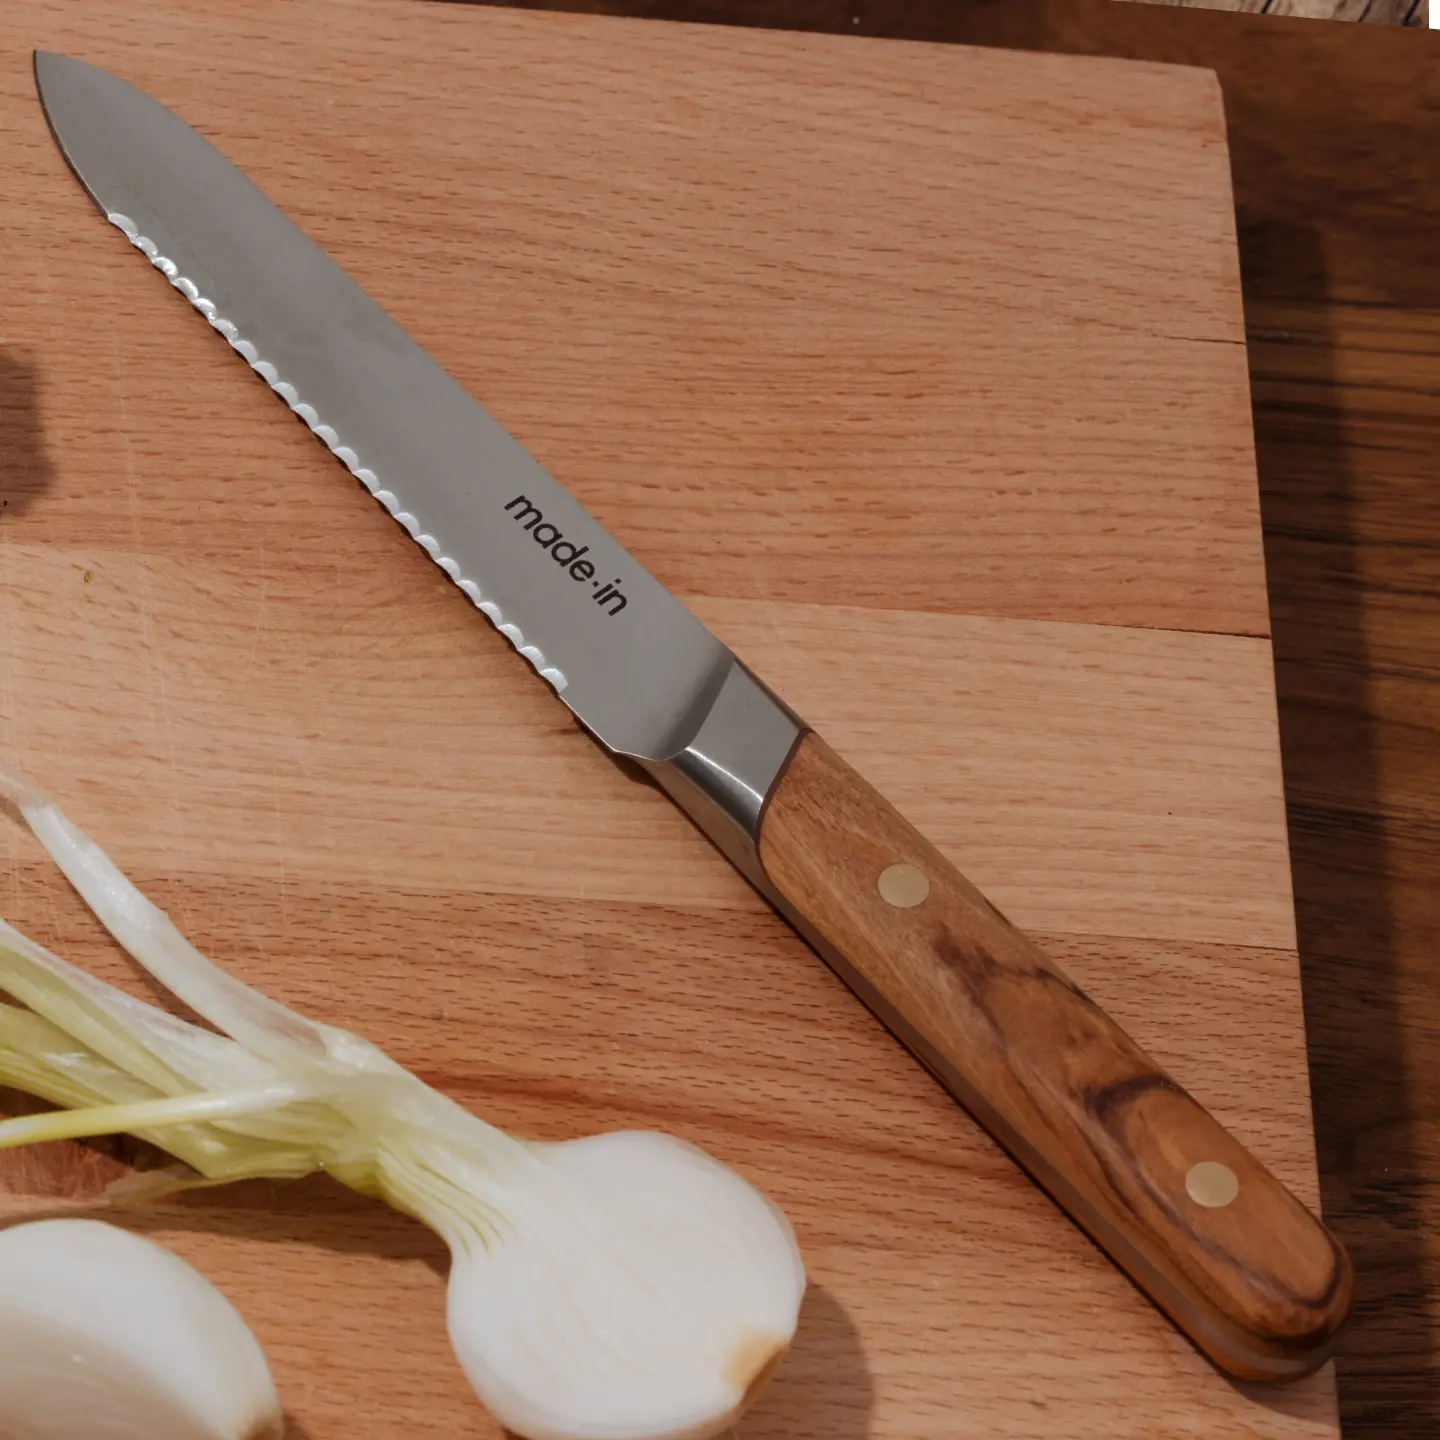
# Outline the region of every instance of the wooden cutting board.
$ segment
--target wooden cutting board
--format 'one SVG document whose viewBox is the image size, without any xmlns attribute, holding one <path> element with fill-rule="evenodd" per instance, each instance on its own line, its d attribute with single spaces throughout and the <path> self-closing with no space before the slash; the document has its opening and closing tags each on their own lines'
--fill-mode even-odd
<svg viewBox="0 0 1440 1440">
<path fill-rule="evenodd" d="M 954 1437 L 1334 1437 L 1332 1374 L 1283 1392 L 1235 1388 L 1204 1363 L 888 1036 L 659 795 L 608 761 L 436 568 L 96 214 L 52 145 L 32 89 L 29 50 L 52 47 L 112 68 L 171 105 L 245 168 L 590 508 L 1311 1204 L 1317 1198 L 1222 98 L 1212 74 L 1153 65 L 459 8 L 411 1 L 8 0 L 0 19 L 6 258 L 0 336 L 0 760 L 29 768 L 205 950 L 289 1004 L 362 1033 L 488 1119 L 539 1138 L 648 1126 L 690 1137 L 754 1180 L 793 1217 L 813 1279 L 794 1356 L 739 1433 L 747 1440 L 950 1440 Z M 497 1437 L 451 1360 L 443 1324 L 445 1252 L 423 1228 L 321 1181 L 236 1188 L 125 1218 L 194 1261 L 237 1302 L 269 1351 L 298 1438 Z M 146 990 L 26 836 L 6 824 L 0 904 L 12 923 L 105 977 Z M 0 1157 L 0 1211 L 11 1218 L 94 1209 L 124 1150 L 61 1145 Z"/>
</svg>

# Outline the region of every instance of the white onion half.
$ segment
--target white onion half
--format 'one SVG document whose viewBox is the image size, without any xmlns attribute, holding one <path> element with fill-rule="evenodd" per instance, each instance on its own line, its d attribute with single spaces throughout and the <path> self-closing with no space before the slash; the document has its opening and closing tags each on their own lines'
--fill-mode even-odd
<svg viewBox="0 0 1440 1440">
<path fill-rule="evenodd" d="M 262 1348 L 231 1303 L 205 1278 L 171 1251 L 117 1227 L 86 1219 L 52 1219 L 13 1226 L 0 1232 L 0 1436 L 5 1440 L 280 1440 L 285 1422 Z"/>
</svg>

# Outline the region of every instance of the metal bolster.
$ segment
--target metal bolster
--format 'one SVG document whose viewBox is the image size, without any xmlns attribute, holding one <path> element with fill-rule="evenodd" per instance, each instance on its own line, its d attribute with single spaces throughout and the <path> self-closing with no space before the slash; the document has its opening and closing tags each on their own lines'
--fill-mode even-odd
<svg viewBox="0 0 1440 1440">
<path fill-rule="evenodd" d="M 644 761 L 645 767 L 749 881 L 771 900 L 776 899 L 759 863 L 758 838 L 765 802 L 807 726 L 738 659 L 733 659 L 712 704 L 687 745 L 664 761 Z"/>
</svg>

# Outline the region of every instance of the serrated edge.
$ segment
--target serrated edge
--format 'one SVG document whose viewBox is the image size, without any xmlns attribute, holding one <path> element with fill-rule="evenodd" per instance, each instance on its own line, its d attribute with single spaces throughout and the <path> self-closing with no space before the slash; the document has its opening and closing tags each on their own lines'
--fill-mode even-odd
<svg viewBox="0 0 1440 1440">
<path fill-rule="evenodd" d="M 342 443 L 336 429 L 322 422 L 314 407 L 303 401 L 294 385 L 284 380 L 274 365 L 262 358 L 256 345 L 241 335 L 236 324 L 219 315 L 215 303 L 201 295 L 195 283 L 181 274 L 177 265 L 161 253 L 156 243 L 141 233 L 138 224 L 124 213 L 106 211 L 106 217 L 169 281 L 326 446 L 513 646 L 558 693 L 564 690 L 568 682 L 562 670 L 547 664 L 540 647 L 526 643 L 521 628 L 505 619 L 500 606 L 483 595 L 478 584 L 462 574 L 456 560 L 441 553 L 439 542 L 421 528 L 416 516 L 400 508 L 400 501 L 369 468 L 362 466 L 356 450 Z"/>
</svg>

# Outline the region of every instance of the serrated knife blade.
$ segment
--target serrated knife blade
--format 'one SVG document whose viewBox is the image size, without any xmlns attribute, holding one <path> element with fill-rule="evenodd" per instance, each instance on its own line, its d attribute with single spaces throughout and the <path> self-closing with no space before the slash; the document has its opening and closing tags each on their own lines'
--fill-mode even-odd
<svg viewBox="0 0 1440 1440">
<path fill-rule="evenodd" d="M 1353 1280 L 1348 1257 L 1320 1221 L 608 534 L 520 445 L 217 149 L 157 101 L 110 73 L 66 56 L 36 53 L 36 81 L 48 121 L 66 160 L 103 213 L 299 416 L 533 665 L 601 743 L 640 762 L 916 1056 L 1217 1366 L 1248 1380 L 1286 1380 L 1310 1373 L 1326 1360 L 1349 1310 Z"/>
<path fill-rule="evenodd" d="M 47 117 L 63 154 L 100 209 L 301 418 L 497 626 L 603 742 L 619 752 L 656 759 L 669 755 L 696 701 L 728 663 L 726 649 L 583 510 L 503 428 L 255 186 L 197 133 L 143 93 L 98 67 L 42 52 L 35 66 Z M 514 532 L 560 535 L 548 551 L 513 544 Z"/>
</svg>

